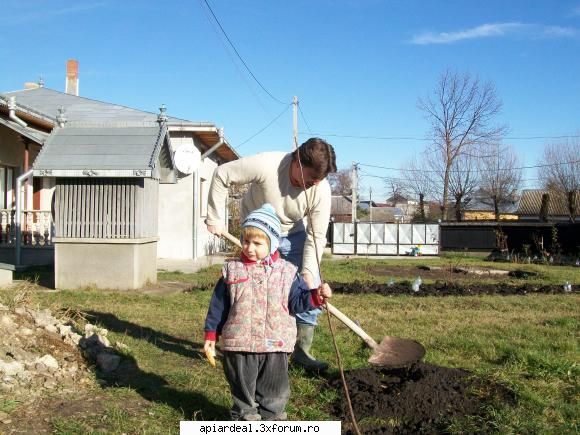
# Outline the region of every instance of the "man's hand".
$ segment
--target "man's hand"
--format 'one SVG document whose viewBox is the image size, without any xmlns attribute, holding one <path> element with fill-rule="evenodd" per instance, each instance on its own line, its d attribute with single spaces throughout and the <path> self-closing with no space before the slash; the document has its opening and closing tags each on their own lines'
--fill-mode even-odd
<svg viewBox="0 0 580 435">
<path fill-rule="evenodd" d="M 207 225 L 207 230 L 212 234 L 216 235 L 217 236 L 221 236 L 223 233 L 223 229 L 220 227 L 222 226 L 214 225 Z"/>
<path fill-rule="evenodd" d="M 328 284 L 324 283 L 318 288 L 318 292 L 319 296 L 323 298 L 325 300 L 332 297 L 332 291 Z"/>
</svg>

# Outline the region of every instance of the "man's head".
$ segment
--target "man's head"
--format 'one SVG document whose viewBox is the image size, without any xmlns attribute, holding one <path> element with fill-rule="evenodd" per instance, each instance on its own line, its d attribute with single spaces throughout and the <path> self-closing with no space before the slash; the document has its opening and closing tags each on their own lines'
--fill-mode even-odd
<svg viewBox="0 0 580 435">
<path fill-rule="evenodd" d="M 260 260 L 272 254 L 278 249 L 281 230 L 281 225 L 275 209 L 268 203 L 250 213 L 245 219 L 242 224 L 242 250 L 248 258 L 255 261 Z M 260 243 L 261 238 L 264 243 Z"/>
<path fill-rule="evenodd" d="M 324 179 L 329 174 L 337 171 L 336 162 L 336 156 L 333 147 L 328 143 L 322 139 L 318 138 L 310 138 L 294 151 L 292 155 L 293 162 L 297 162 L 299 156 L 305 175 L 304 173 L 306 187 L 310 187 L 311 185 Z M 310 180 L 306 180 L 307 176 Z"/>
</svg>

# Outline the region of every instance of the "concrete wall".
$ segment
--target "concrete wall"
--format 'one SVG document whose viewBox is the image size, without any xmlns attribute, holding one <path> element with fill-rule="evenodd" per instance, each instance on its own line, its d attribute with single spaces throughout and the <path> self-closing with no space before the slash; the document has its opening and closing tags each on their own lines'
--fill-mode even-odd
<svg viewBox="0 0 580 435">
<path fill-rule="evenodd" d="M 37 266 L 46 265 L 50 265 L 54 263 L 54 249 L 52 246 L 42 247 L 29 247 L 23 246 L 21 249 L 21 265 L 32 265 Z M 16 260 L 15 255 L 15 247 L 0 247 L 0 262 L 14 264 Z"/>
<path fill-rule="evenodd" d="M 195 146 L 196 170 L 191 174 L 178 174 L 178 184 L 159 184 L 159 228 L 158 257 L 174 259 L 194 259 L 207 254 L 215 243 L 214 237 L 208 233 L 204 222 L 207 209 L 207 198 L 213 172 L 217 165 L 211 158 L 207 158 L 201 163 L 199 150 Z M 174 150 L 182 144 L 195 144 L 196 138 L 187 132 L 172 132 L 171 143 Z"/>
<path fill-rule="evenodd" d="M 95 287 L 101 289 L 117 289 L 121 290 L 141 288 L 149 282 L 154 284 L 157 280 L 157 239 L 72 239 L 59 238 L 54 240 L 55 250 L 55 289 L 74 289 L 86 287 Z"/>
</svg>

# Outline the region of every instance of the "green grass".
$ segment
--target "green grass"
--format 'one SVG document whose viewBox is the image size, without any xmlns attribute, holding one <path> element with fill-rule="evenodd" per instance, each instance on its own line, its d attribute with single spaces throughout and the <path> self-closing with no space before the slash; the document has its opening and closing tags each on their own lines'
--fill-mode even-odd
<svg viewBox="0 0 580 435">
<path fill-rule="evenodd" d="M 336 294 L 332 302 L 377 340 L 387 335 L 411 338 L 422 343 L 427 349 L 426 361 L 446 367 L 464 368 L 488 380 L 501 383 L 513 391 L 517 399 L 517 406 L 499 406 L 489 410 L 487 419 L 473 418 L 452 422 L 450 433 L 494 432 L 499 433 L 578 433 L 578 359 L 580 295 L 549 295 L 424 298 Z M 220 272 L 219 265 L 195 274 L 160 273 L 160 279 L 181 280 L 192 283 L 192 292 L 161 296 L 147 295 L 136 292 L 107 292 L 95 290 L 48 292 L 34 291 L 28 294 L 31 303 L 57 311 L 72 308 L 84 312 L 89 320 L 108 329 L 111 342 L 119 341 L 130 348 L 125 354 L 123 376 L 104 378 L 108 383 L 106 388 L 98 390 L 105 408 L 76 415 L 51 417 L 52 431 L 57 434 L 89 433 L 179 433 L 179 420 L 226 420 L 231 402 L 228 386 L 220 366 L 214 370 L 202 357 L 203 324 L 212 288 Z M 287 409 L 291 420 L 330 420 L 331 403 L 343 392 L 327 389 L 324 379 L 310 376 L 300 369 L 291 368 L 292 397 Z M 327 280 L 345 282 L 367 278 L 365 270 L 370 267 L 399 265 L 398 260 L 354 260 L 324 261 L 323 274 Z M 370 352 L 356 335 L 333 319 L 336 340 L 345 369 L 366 367 Z M 331 370 L 336 374 L 337 366 L 327 318 L 325 313 L 321 318 L 313 349 L 317 356 L 331 363 Z M 544 282 L 560 282 L 564 275 L 574 283 L 580 283 L 580 271 L 574 268 L 528 265 L 541 270 Z M 0 302 L 11 305 L 18 290 L 0 290 Z M 19 402 L 0 400 L 0 411 L 11 413 L 18 409 Z M 422 258 L 412 263 L 449 264 L 449 258 L 433 259 Z M 465 263 L 488 266 L 481 261 L 461 258 Z M 493 264 L 494 267 L 513 267 L 509 264 Z"/>
</svg>

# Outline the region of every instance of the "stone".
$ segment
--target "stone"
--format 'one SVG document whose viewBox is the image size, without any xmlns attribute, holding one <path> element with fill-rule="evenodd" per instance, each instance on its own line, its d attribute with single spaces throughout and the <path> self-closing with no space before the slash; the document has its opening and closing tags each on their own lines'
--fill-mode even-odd
<svg viewBox="0 0 580 435">
<path fill-rule="evenodd" d="M 52 324 L 50 324 L 45 326 L 44 325 L 44 329 L 49 332 L 53 333 L 57 333 L 58 331 L 56 326 Z"/>
<path fill-rule="evenodd" d="M 34 332 L 33 330 L 29 328 L 23 327 L 24 328 L 20 328 L 20 333 L 25 336 L 29 336 L 33 334 Z"/>
<path fill-rule="evenodd" d="M 26 308 L 22 307 L 18 307 L 14 309 L 14 311 L 15 313 L 21 316 L 25 316 L 28 315 Z"/>
<path fill-rule="evenodd" d="M 72 327 L 68 325 L 59 324 L 57 327 L 58 331 L 63 337 L 68 336 L 72 333 Z"/>
<path fill-rule="evenodd" d="M 34 320 L 38 327 L 44 327 L 48 325 L 53 325 L 57 323 L 56 319 L 51 315 L 50 310 L 46 309 L 35 312 L 33 315 Z"/>
<path fill-rule="evenodd" d="M 52 356 L 48 354 L 47 354 L 42 357 L 38 359 L 37 358 L 37 363 L 41 363 L 45 365 L 48 369 L 50 371 L 54 371 L 58 370 L 59 366 L 58 361 Z"/>
<path fill-rule="evenodd" d="M 5 314 L 0 317 L 0 325 L 4 326 L 2 327 L 7 327 L 9 328 L 15 325 L 14 321 L 12 319 L 9 315 Z"/>
<path fill-rule="evenodd" d="M 1 360 L 0 361 L 0 372 L 2 372 L 7 376 L 12 376 L 23 371 L 25 368 L 23 364 L 21 362 L 17 361 L 5 362 Z"/>
</svg>

